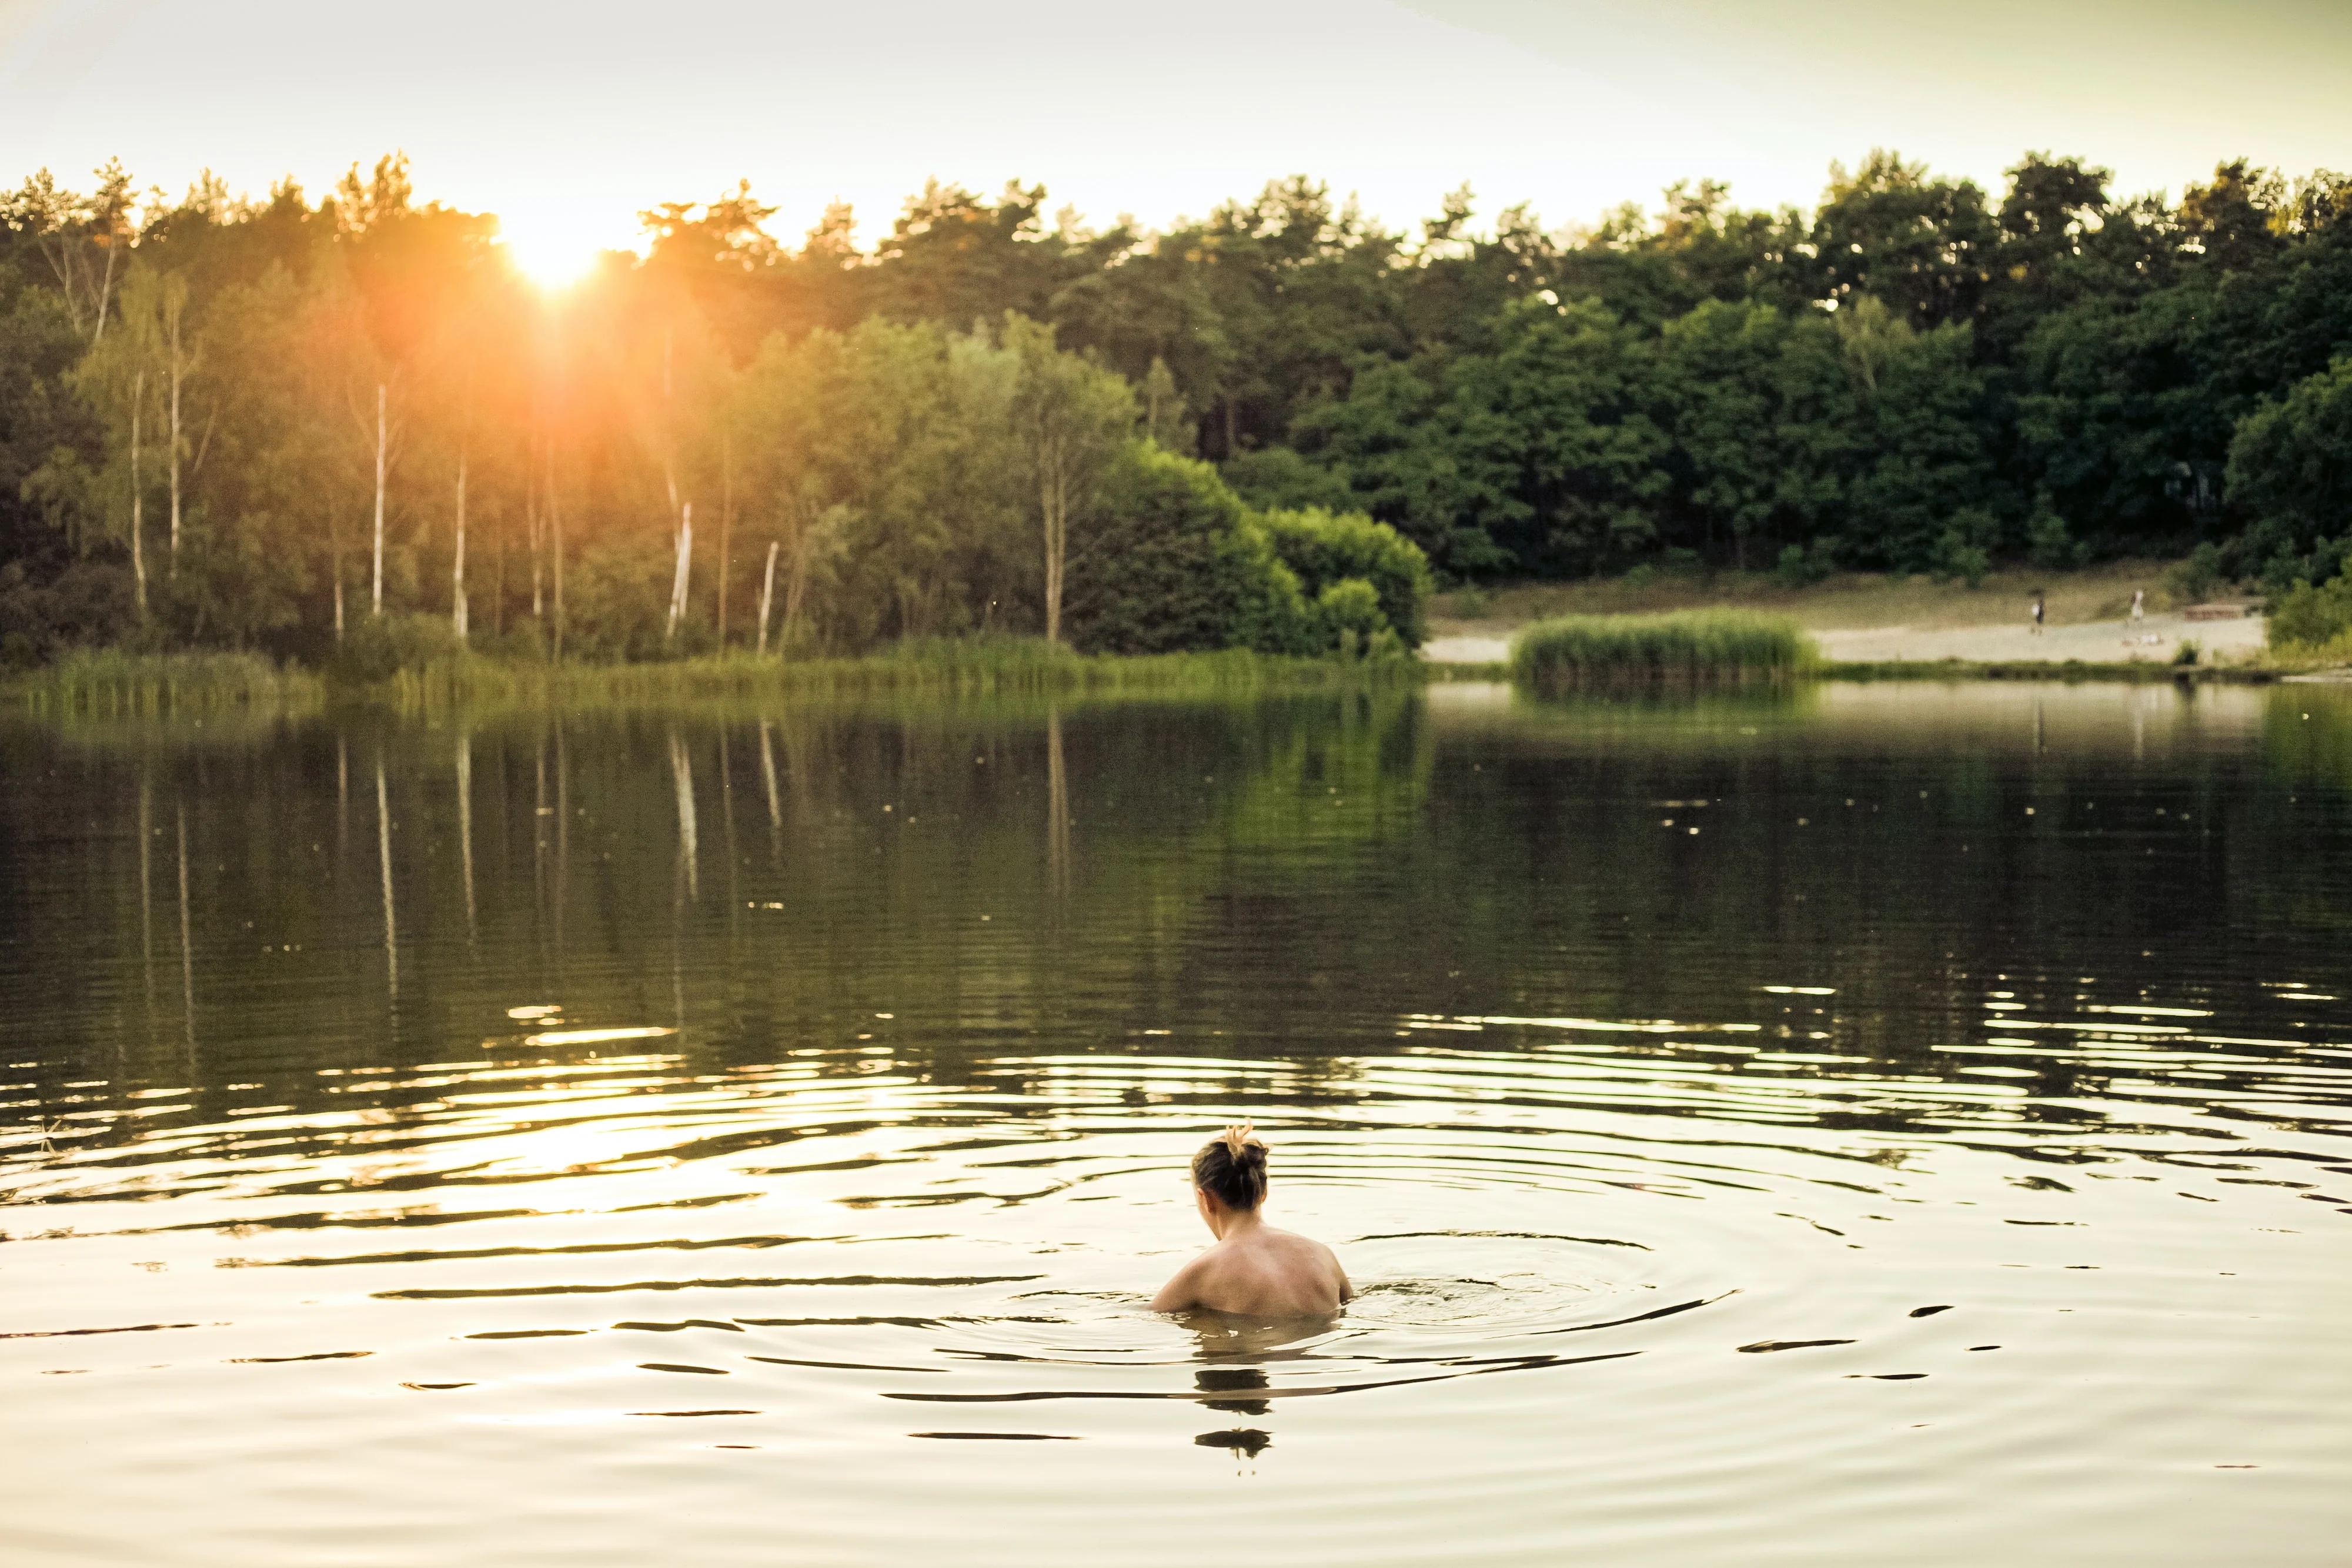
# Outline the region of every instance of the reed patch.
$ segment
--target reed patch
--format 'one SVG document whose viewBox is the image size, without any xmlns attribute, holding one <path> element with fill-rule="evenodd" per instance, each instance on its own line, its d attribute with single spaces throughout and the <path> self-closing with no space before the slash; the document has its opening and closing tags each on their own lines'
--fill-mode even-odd
<svg viewBox="0 0 2352 1568">
<path fill-rule="evenodd" d="M 1540 622 L 1527 628 L 1514 643 L 1509 670 L 1515 682 L 1539 691 L 1620 690 L 1658 688 L 1699 689 L 1785 685 L 1819 671 L 1822 658 L 1811 638 L 1791 619 L 1737 610 L 1699 610 L 1648 615 L 1569 615 Z"/>
</svg>

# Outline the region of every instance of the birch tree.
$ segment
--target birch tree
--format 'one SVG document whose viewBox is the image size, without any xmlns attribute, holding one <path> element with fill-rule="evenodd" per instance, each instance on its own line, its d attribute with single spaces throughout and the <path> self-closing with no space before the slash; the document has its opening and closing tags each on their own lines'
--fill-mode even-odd
<svg viewBox="0 0 2352 1568">
<path fill-rule="evenodd" d="M 1059 642 L 1066 580 L 1072 554 L 1072 528 L 1092 502 L 1103 476 L 1136 425 L 1138 413 L 1133 390 L 1124 379 L 1094 361 L 1055 350 L 1052 328 L 1008 314 L 1004 334 L 1004 347 L 1020 356 L 1021 374 L 1013 409 L 1034 489 L 1042 558 L 1044 632 L 1048 643 Z"/>
<path fill-rule="evenodd" d="M 92 349 L 102 341 L 118 277 L 127 262 L 132 236 L 131 176 L 115 159 L 95 172 L 100 184 L 88 198 L 58 187 L 47 168 L 31 176 L 6 204 L 5 225 L 29 233 L 56 281 L 76 331 L 86 334 Z"/>
<path fill-rule="evenodd" d="M 151 594 L 144 545 L 144 507 L 147 476 L 147 446 L 152 436 L 151 399 L 159 380 L 156 364 L 158 348 L 152 312 L 132 313 L 124 329 L 92 347 L 71 375 L 83 397 L 104 416 L 110 428 L 110 466 L 119 476 L 120 494 L 127 495 L 127 540 L 132 570 L 134 604 L 141 622 L 149 617 Z"/>
</svg>

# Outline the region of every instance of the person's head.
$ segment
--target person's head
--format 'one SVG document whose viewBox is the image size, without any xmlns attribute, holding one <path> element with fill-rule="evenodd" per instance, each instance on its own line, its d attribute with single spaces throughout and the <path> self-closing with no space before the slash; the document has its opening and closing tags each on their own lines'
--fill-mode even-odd
<svg viewBox="0 0 2352 1568">
<path fill-rule="evenodd" d="M 1204 1215 L 1215 1228 L 1215 1212 L 1239 1213 L 1256 1210 L 1267 1192 L 1267 1148 L 1246 1124 L 1227 1127 L 1223 1135 L 1203 1145 L 1192 1161 L 1192 1177 Z"/>
</svg>

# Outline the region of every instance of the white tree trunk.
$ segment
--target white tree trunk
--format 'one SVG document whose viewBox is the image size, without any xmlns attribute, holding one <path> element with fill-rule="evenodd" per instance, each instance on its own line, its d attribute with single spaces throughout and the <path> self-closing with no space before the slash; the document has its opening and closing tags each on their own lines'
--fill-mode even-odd
<svg viewBox="0 0 2352 1568">
<path fill-rule="evenodd" d="M 170 487 L 169 574 L 175 579 L 181 535 L 182 506 L 181 465 L 182 423 L 181 397 L 184 369 L 180 349 L 178 319 L 174 318 L 171 324 L 169 410 L 169 484 Z"/>
<path fill-rule="evenodd" d="M 106 246 L 107 259 L 103 280 L 99 296 L 96 324 L 93 331 L 92 347 L 96 347 L 101 340 L 110 298 L 111 280 L 115 264 L 116 247 L 110 239 Z"/>
<path fill-rule="evenodd" d="M 143 558 L 143 515 L 141 479 L 141 419 L 143 403 L 143 374 L 142 371 L 134 379 L 134 392 L 131 419 L 131 539 L 136 607 L 139 617 L 143 621 L 148 612 L 147 577 Z"/>
<path fill-rule="evenodd" d="M 1068 477 L 1063 440 L 1054 435 L 1042 444 L 1040 457 L 1040 495 L 1045 559 L 1045 639 L 1050 643 L 1058 643 L 1067 549 Z"/>
<path fill-rule="evenodd" d="M 547 458 L 548 470 L 545 500 L 551 547 L 553 630 L 551 644 L 552 656 L 560 662 L 565 626 L 563 587 L 563 567 L 564 558 L 560 495 L 557 489 L 553 442 L 551 435 Z"/>
<path fill-rule="evenodd" d="M 377 434 L 374 462 L 373 552 L 372 614 L 380 618 L 383 612 L 385 485 L 386 467 L 385 386 L 380 382 L 377 389 Z"/>
<path fill-rule="evenodd" d="M 778 542 L 772 540 L 767 554 L 760 606 L 757 653 L 760 656 L 764 656 L 768 638 L 774 586 L 776 563 L 780 547 Z"/>
<path fill-rule="evenodd" d="M 667 640 L 674 639 L 679 621 L 685 610 L 689 580 L 692 540 L 691 505 L 688 501 L 682 508 L 680 525 L 676 536 L 676 568 L 665 635 Z"/>
<path fill-rule="evenodd" d="M 468 608 L 465 580 L 466 546 L 467 455 L 461 450 L 457 465 L 453 565 L 453 625 L 457 637 L 463 643 L 468 636 Z"/>
<path fill-rule="evenodd" d="M 723 655 L 727 646 L 727 627 L 732 517 L 731 434 L 722 431 L 722 502 L 716 592 L 716 621 L 719 649 Z"/>
</svg>

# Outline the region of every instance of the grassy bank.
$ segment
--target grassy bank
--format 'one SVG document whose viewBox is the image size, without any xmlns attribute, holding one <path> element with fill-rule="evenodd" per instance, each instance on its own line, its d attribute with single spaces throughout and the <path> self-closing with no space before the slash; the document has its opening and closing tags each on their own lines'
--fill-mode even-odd
<svg viewBox="0 0 2352 1568">
<path fill-rule="evenodd" d="M 1365 659 L 1275 657 L 1240 650 L 1126 657 L 1086 655 L 1030 639 L 915 642 L 862 657 L 781 660 L 738 653 L 656 664 L 551 664 L 464 655 L 396 672 L 385 681 L 351 685 L 254 655 L 80 653 L 16 681 L 11 694 L 35 713 L 57 716 L 125 716 L 211 711 L 308 712 L 340 705 L 387 706 L 404 712 L 527 706 L 654 707 L 715 701 L 824 700 L 880 695 L 963 697 L 1149 695 L 1217 696 L 1349 688 L 1377 682 L 1421 680 L 1424 667 L 1408 657 Z"/>
<path fill-rule="evenodd" d="M 1716 609 L 1649 615 L 1569 615 L 1538 622 L 1521 633 L 1513 647 L 1510 669 L 1513 680 L 1542 691 L 1674 689 L 1702 689 L 1786 685 L 1820 668 L 1819 653 L 1802 629 L 1790 620 L 1743 611 Z"/>
</svg>

